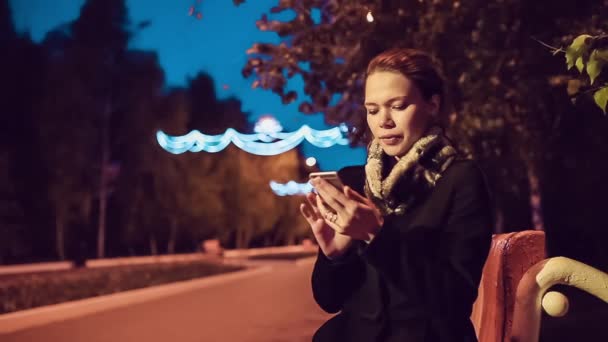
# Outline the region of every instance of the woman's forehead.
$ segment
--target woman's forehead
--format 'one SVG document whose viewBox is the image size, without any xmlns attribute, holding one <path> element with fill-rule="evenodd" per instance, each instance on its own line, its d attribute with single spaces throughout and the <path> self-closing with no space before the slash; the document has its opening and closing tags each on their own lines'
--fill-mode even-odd
<svg viewBox="0 0 608 342">
<path fill-rule="evenodd" d="M 396 97 L 408 97 L 412 95 L 415 90 L 414 84 L 411 80 L 399 73 L 382 71 L 374 73 L 368 76 L 365 87 L 365 103 L 382 103 Z"/>
</svg>

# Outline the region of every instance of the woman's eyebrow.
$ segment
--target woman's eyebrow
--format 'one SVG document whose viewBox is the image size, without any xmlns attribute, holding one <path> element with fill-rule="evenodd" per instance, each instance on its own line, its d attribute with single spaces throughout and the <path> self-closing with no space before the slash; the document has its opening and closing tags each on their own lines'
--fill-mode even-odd
<svg viewBox="0 0 608 342">
<path fill-rule="evenodd" d="M 401 100 L 406 100 L 407 98 L 407 96 L 398 96 L 391 98 L 385 102 L 385 104 L 389 104 L 396 101 Z M 375 103 L 373 102 L 365 102 L 364 105 L 367 106 L 379 106 Z"/>
<path fill-rule="evenodd" d="M 408 97 L 404 95 L 402 96 L 397 96 L 392 98 L 385 102 L 388 104 L 399 100 L 406 100 L 407 98 Z"/>
</svg>

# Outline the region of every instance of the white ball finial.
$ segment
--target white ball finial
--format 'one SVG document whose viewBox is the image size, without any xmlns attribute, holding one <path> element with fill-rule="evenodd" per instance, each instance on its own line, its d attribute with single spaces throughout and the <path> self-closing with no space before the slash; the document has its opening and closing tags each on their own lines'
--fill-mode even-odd
<svg viewBox="0 0 608 342">
<path fill-rule="evenodd" d="M 551 291 L 546 293 L 543 297 L 542 302 L 542 306 L 545 311 L 548 314 L 553 317 L 561 317 L 567 314 L 569 307 L 569 302 L 566 296 L 561 293 L 555 291 Z"/>
</svg>

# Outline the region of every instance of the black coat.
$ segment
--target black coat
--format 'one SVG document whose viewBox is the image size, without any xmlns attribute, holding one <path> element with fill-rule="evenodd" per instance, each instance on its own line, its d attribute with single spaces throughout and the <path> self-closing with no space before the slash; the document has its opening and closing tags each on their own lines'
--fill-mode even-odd
<svg viewBox="0 0 608 342">
<path fill-rule="evenodd" d="M 369 245 L 357 240 L 346 254 L 335 260 L 329 260 L 320 250 L 312 274 L 313 295 L 320 307 L 329 313 L 341 312 L 321 326 L 315 334 L 312 341 L 390 341 L 421 342 L 476 341 L 474 330 L 469 318 L 491 242 L 492 213 L 487 189 L 482 172 L 472 161 L 459 160 L 453 163 L 437 182 L 436 186 L 402 216 L 391 215 L 386 217 L 383 227 Z M 340 171 L 341 179 L 363 194 L 364 167 L 352 167 Z"/>
</svg>

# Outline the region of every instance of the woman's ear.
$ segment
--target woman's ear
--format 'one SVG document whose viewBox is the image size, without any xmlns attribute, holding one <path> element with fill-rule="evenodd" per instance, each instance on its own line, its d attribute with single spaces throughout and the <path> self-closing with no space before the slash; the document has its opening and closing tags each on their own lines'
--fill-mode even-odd
<svg viewBox="0 0 608 342">
<path fill-rule="evenodd" d="M 428 101 L 430 108 L 430 114 L 436 119 L 438 119 L 439 111 L 441 104 L 441 99 L 439 95 L 437 94 L 433 94 L 435 95 L 432 95 L 429 102 Z"/>
</svg>

